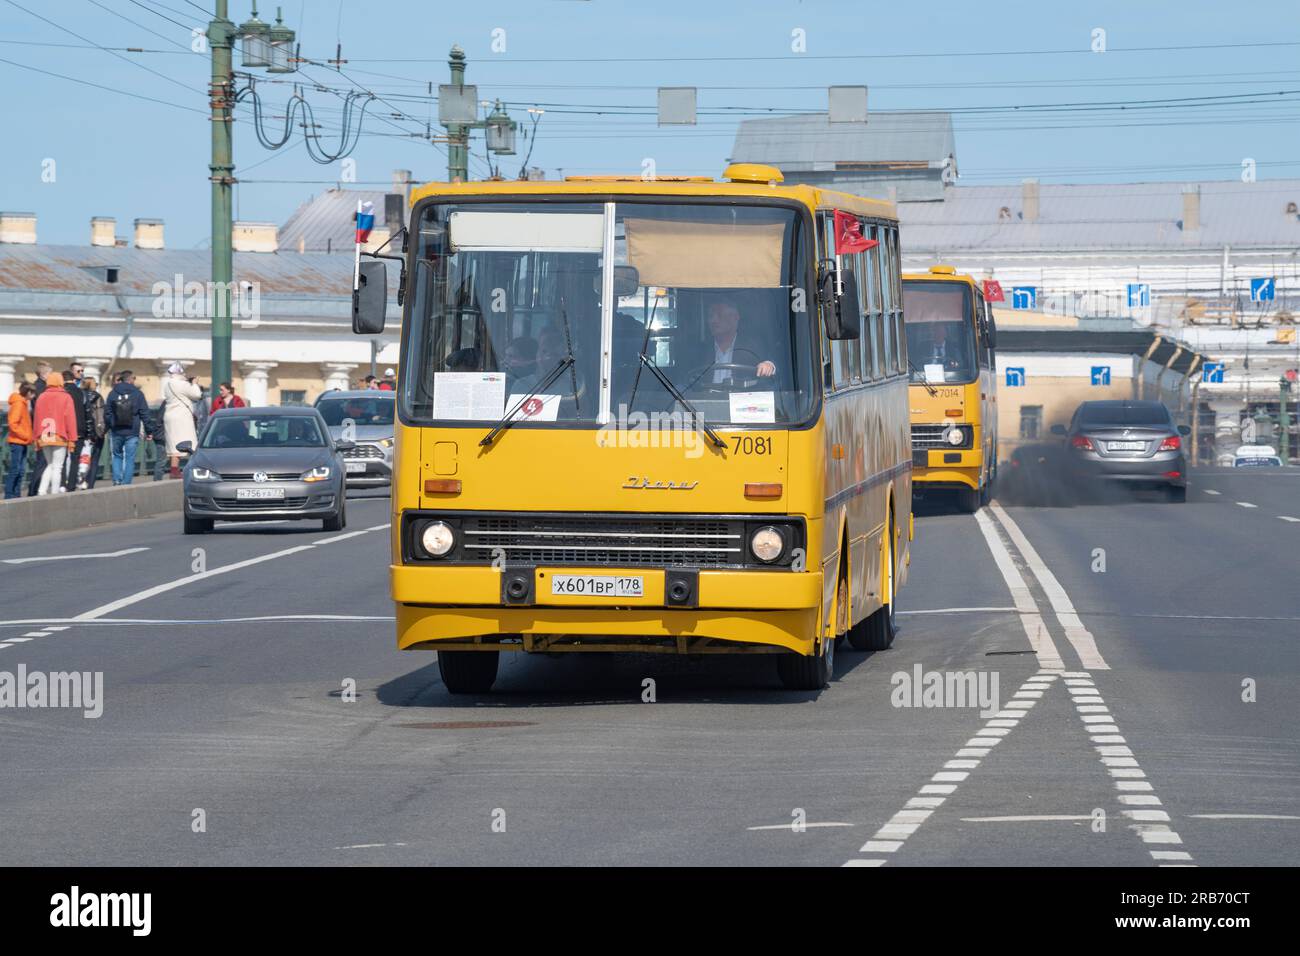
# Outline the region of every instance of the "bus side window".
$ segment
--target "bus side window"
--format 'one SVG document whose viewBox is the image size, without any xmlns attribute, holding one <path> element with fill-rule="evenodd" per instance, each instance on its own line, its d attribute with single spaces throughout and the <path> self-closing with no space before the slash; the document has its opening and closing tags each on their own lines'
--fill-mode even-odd
<svg viewBox="0 0 1300 956">
<path fill-rule="evenodd" d="M 856 254 L 857 264 L 856 273 L 858 280 L 859 307 L 862 318 L 861 335 L 857 345 L 859 350 L 863 381 L 871 381 L 878 377 L 878 373 L 873 352 L 875 334 L 870 301 L 870 273 L 873 266 L 870 249 Z M 867 237 L 871 236 L 871 225 L 864 225 L 862 234 Z"/>
<path fill-rule="evenodd" d="M 897 372 L 906 370 L 906 352 L 901 299 L 901 271 L 898 247 L 898 233 L 896 227 L 887 228 L 889 256 L 889 279 L 891 287 L 890 306 L 891 311 L 890 322 L 892 327 L 894 348 L 890 356 L 891 370 Z"/>
<path fill-rule="evenodd" d="M 858 339 L 844 340 L 839 343 L 843 347 L 846 376 L 846 382 L 857 383 L 863 381 L 863 371 L 861 347 L 861 335 Z M 860 264 L 861 253 L 845 254 L 840 257 L 846 273 L 853 274 L 858 285 L 861 285 L 863 275 Z"/>
<path fill-rule="evenodd" d="M 990 356 L 987 337 L 985 333 L 987 309 L 984 296 L 977 287 L 975 291 L 976 340 L 977 362 L 979 368 L 990 368 Z"/>
<path fill-rule="evenodd" d="M 821 346 L 823 385 L 824 394 L 828 395 L 836 389 L 835 361 L 835 344 L 827 337 L 825 324 L 818 304 L 817 324 Z M 830 257 L 834 248 L 831 216 L 819 211 L 816 218 L 817 230 L 818 264 Z"/>
<path fill-rule="evenodd" d="M 883 361 L 882 373 L 887 376 L 898 372 L 897 352 L 893 319 L 894 301 L 894 286 L 893 277 L 895 266 L 889 243 L 890 230 L 883 226 L 877 231 L 881 243 L 877 248 L 881 254 L 879 259 L 882 296 L 882 322 L 883 334 L 882 339 Z"/>
</svg>

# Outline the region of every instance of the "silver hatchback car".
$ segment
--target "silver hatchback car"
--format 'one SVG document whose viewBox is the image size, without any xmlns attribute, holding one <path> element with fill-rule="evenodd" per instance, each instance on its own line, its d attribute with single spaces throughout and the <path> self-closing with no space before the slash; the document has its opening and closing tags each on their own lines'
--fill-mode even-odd
<svg viewBox="0 0 1300 956">
<path fill-rule="evenodd" d="M 195 449 L 183 441 L 177 448 L 192 452 L 184 470 L 184 533 L 201 534 L 212 530 L 214 521 L 264 521 L 270 519 L 321 519 L 326 532 L 342 530 L 346 524 L 346 504 L 343 455 L 351 444 L 332 440 L 319 413 L 311 407 L 257 407 L 219 410 L 210 417 Z"/>
<path fill-rule="evenodd" d="M 355 446 L 344 453 L 347 484 L 360 487 L 391 485 L 394 447 L 395 392 L 386 390 L 334 390 L 322 393 L 315 404 L 335 440 L 350 440 Z"/>
<path fill-rule="evenodd" d="M 1183 441 L 1192 431 L 1187 426 L 1176 425 L 1164 403 L 1152 401 L 1103 400 L 1082 403 L 1075 411 L 1069 427 L 1054 425 L 1051 432 L 1065 437 L 1064 463 L 1069 476 L 1079 485 L 1104 481 L 1164 487 L 1171 501 L 1185 501 L 1188 481 L 1186 456 Z"/>
</svg>

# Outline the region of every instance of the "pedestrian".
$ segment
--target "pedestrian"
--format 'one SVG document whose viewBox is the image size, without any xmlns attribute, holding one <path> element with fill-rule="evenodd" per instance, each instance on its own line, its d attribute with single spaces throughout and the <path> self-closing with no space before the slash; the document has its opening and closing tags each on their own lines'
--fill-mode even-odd
<svg viewBox="0 0 1300 956">
<path fill-rule="evenodd" d="M 396 374 L 394 368 L 388 368 L 385 372 L 385 376 L 383 381 L 377 386 L 381 390 L 395 390 Z"/>
<path fill-rule="evenodd" d="M 364 390 L 376 390 L 378 387 L 377 378 L 373 375 L 367 375 L 363 381 L 363 386 Z"/>
<path fill-rule="evenodd" d="M 33 384 L 33 394 L 32 398 L 33 412 L 35 402 L 47 386 L 47 379 L 52 370 L 50 363 L 43 361 L 39 361 L 36 366 L 36 380 Z M 28 496 L 36 496 L 45 466 L 45 459 L 37 450 L 28 484 Z"/>
<path fill-rule="evenodd" d="M 64 388 L 63 376 L 51 371 L 46 380 L 47 387 L 36 400 L 34 419 L 35 440 L 45 462 L 37 492 L 38 496 L 67 491 L 61 480 L 69 446 L 76 443 L 77 429 L 75 398 Z"/>
<path fill-rule="evenodd" d="M 164 419 L 165 405 L 161 402 L 151 410 L 148 420 L 146 439 L 152 441 L 154 449 L 154 461 L 152 477 L 154 481 L 161 481 L 164 477 L 164 463 L 166 459 L 166 433 Z"/>
<path fill-rule="evenodd" d="M 247 407 L 245 401 L 236 394 L 230 382 L 223 382 L 218 387 L 219 393 L 213 404 L 213 411 L 228 408 L 240 408 Z"/>
<path fill-rule="evenodd" d="M 93 488 L 99 475 L 102 456 L 107 434 L 107 422 L 106 403 L 104 397 L 99 393 L 97 380 L 89 376 L 83 376 L 81 384 L 84 393 L 88 435 L 83 444 L 83 456 L 87 457 L 87 466 L 84 476 L 84 488 Z"/>
<path fill-rule="evenodd" d="M 136 386 L 134 373 L 128 369 L 119 374 L 106 402 L 106 423 L 111 443 L 111 472 L 113 485 L 131 484 L 135 473 L 137 449 L 142 431 L 147 434 L 152 430 L 148 414 L 148 406 L 143 392 Z"/>
<path fill-rule="evenodd" d="M 8 466 L 4 486 L 4 499 L 20 498 L 25 464 L 33 439 L 32 417 L 29 402 L 34 394 L 34 388 L 28 383 L 21 381 L 9 398 L 7 444 L 9 453 Z"/>
<path fill-rule="evenodd" d="M 185 378 L 183 366 L 177 361 L 168 367 L 168 374 L 162 384 L 162 395 L 164 406 L 164 420 L 167 439 L 167 451 L 170 461 L 170 478 L 181 478 L 179 465 L 180 453 L 177 448 L 178 444 L 187 441 L 192 444 L 197 441 L 196 421 L 196 403 L 202 398 L 202 391 L 197 385 Z"/>
<path fill-rule="evenodd" d="M 66 491 L 76 491 L 81 443 L 87 438 L 88 430 L 86 413 L 85 394 L 76 381 L 76 373 L 71 366 L 62 373 L 63 387 L 73 400 L 74 412 L 77 429 L 77 434 L 64 459 L 63 486 Z"/>
</svg>

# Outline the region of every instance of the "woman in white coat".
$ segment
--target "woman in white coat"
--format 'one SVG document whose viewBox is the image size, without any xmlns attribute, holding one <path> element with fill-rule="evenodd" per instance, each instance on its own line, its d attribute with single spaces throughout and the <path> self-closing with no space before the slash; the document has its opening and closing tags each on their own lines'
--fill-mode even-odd
<svg viewBox="0 0 1300 956">
<path fill-rule="evenodd" d="M 162 385 L 162 398 L 164 405 L 164 424 L 166 439 L 166 451 L 170 459 L 170 473 L 173 478 L 180 478 L 178 443 L 186 441 L 196 444 L 196 404 L 203 394 L 199 386 L 188 381 L 184 375 L 184 367 L 179 363 L 173 363 L 168 369 L 168 374 Z"/>
</svg>

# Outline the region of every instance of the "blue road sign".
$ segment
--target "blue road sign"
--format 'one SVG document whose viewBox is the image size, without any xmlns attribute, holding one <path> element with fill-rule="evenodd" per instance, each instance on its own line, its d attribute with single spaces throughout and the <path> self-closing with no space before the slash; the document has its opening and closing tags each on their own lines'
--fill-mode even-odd
<svg viewBox="0 0 1300 956">
<path fill-rule="evenodd" d="M 1026 375 L 1024 367 L 1005 367 L 1005 381 L 1007 387 L 1021 387 L 1025 386 Z"/>
<path fill-rule="evenodd" d="M 1203 373 L 1202 382 L 1207 383 L 1224 383 L 1225 363 L 1217 362 L 1208 362 L 1203 365 Z"/>
<path fill-rule="evenodd" d="M 1111 382 L 1111 370 L 1110 366 L 1091 366 L 1091 384 L 1094 386 L 1108 386 Z"/>
<path fill-rule="evenodd" d="M 1275 300 L 1275 280 L 1271 278 L 1252 278 L 1250 281 L 1250 289 L 1251 301 L 1261 302 Z"/>
<path fill-rule="evenodd" d="M 1032 310 L 1036 308 L 1037 291 L 1035 287 L 1013 287 L 1012 292 L 1012 303 L 1013 309 L 1020 310 Z"/>
<path fill-rule="evenodd" d="M 1146 307 L 1150 306 L 1150 285 L 1146 283 L 1134 283 L 1127 285 L 1127 298 L 1129 307 Z"/>
</svg>

